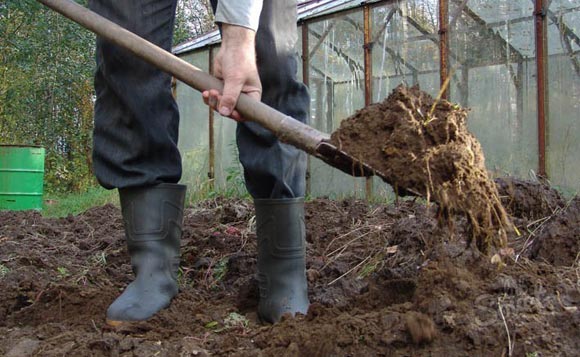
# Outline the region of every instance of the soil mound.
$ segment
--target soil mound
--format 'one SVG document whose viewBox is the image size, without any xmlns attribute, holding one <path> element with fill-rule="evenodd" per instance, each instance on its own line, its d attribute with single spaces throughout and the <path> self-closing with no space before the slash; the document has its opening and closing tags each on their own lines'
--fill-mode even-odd
<svg viewBox="0 0 580 357">
<path fill-rule="evenodd" d="M 288 318 L 275 325 L 262 325 L 257 320 L 256 243 L 253 206 L 249 201 L 219 198 L 186 209 L 179 280 L 180 292 L 169 308 L 150 320 L 124 330 L 111 330 L 105 323 L 105 310 L 132 278 L 130 263 L 125 247 L 120 210 L 110 205 L 92 209 L 80 215 L 51 220 L 34 212 L 0 213 L 0 356 L 334 356 L 479 356 L 576 356 L 580 346 L 580 293 L 578 289 L 579 263 L 568 258 L 578 255 L 580 200 L 570 200 L 540 223 L 524 212 L 515 221 L 523 236 L 510 237 L 501 261 L 492 263 L 490 258 L 465 245 L 464 239 L 451 239 L 446 230 L 438 227 L 435 207 L 404 200 L 397 205 L 369 205 L 357 200 L 334 201 L 320 198 L 306 204 L 307 248 L 307 272 L 311 305 L 307 315 Z M 464 238 L 467 234 L 466 219 L 455 220 L 457 236 Z M 515 207 L 526 207 L 515 195 Z M 565 263 L 555 257 L 566 257 Z"/>
<path fill-rule="evenodd" d="M 522 227 L 525 234 L 514 239 L 512 246 L 516 248 L 516 252 L 520 255 L 524 255 L 528 258 L 547 262 L 552 265 L 573 267 L 578 261 L 580 249 L 580 198 L 576 197 L 566 199 L 556 190 L 543 183 L 527 181 L 511 177 L 495 179 L 502 202 L 518 227 Z"/>
<path fill-rule="evenodd" d="M 544 183 L 527 181 L 512 177 L 503 177 L 494 180 L 503 204 L 507 211 L 512 217 L 521 218 L 526 218 L 532 220 L 539 219 L 551 215 L 557 210 L 563 208 L 567 203 L 560 193 Z"/>
<path fill-rule="evenodd" d="M 397 190 L 401 188 L 437 202 L 440 208 L 439 216 L 441 224 L 452 224 L 451 217 L 457 213 L 464 213 L 470 223 L 470 237 L 475 238 L 478 248 L 486 253 L 491 246 L 502 247 L 506 244 L 507 232 L 513 228 L 499 199 L 495 185 L 488 177 L 484 162 L 484 157 L 479 141 L 466 129 L 467 110 L 444 100 L 435 100 L 417 87 L 408 88 L 401 85 L 381 103 L 374 104 L 362 109 L 341 123 L 340 129 L 332 134 L 331 141 L 334 145 L 377 170 Z"/>
</svg>

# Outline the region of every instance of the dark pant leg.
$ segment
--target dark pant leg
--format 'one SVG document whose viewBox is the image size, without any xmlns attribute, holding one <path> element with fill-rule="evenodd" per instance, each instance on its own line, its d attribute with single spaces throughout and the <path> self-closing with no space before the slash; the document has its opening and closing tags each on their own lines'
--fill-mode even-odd
<svg viewBox="0 0 580 357">
<path fill-rule="evenodd" d="M 296 20 L 296 0 L 266 0 L 263 4 L 256 40 L 257 62 L 263 89 L 262 101 L 277 110 L 302 122 L 308 122 L 310 99 L 307 88 L 296 79 L 298 61 L 294 46 L 297 40 Z M 237 140 L 240 160 L 244 168 L 246 186 L 250 194 L 255 198 L 288 198 L 303 197 L 305 192 L 306 154 L 291 146 L 282 143 L 266 129 L 254 123 L 239 123 L 237 129 Z M 210 0 L 215 11 L 218 0 Z"/>
<path fill-rule="evenodd" d="M 310 99 L 308 91 L 305 85 L 297 81 L 297 54 L 294 46 L 297 40 L 296 15 L 297 17 L 296 0 L 271 0 L 264 2 L 256 39 L 256 44 L 258 67 L 263 89 L 262 101 L 275 109 L 304 123 L 308 122 Z M 239 123 L 237 130 L 237 141 L 239 149 L 240 160 L 243 166 L 247 189 L 254 198 L 286 198 L 303 197 L 305 193 L 306 154 L 290 145 L 283 144 L 269 131 L 254 123 Z"/>
<path fill-rule="evenodd" d="M 96 94 L 93 155 L 95 172 L 98 180 L 105 188 L 120 188 L 155 185 L 161 183 L 175 183 L 181 178 L 181 160 L 177 147 L 179 119 L 178 109 L 171 92 L 171 77 L 122 49 L 100 38 L 97 38 L 95 86 Z M 89 4 L 91 9 L 142 37 L 167 50 L 171 49 L 176 4 L 177 0 L 134 0 L 128 1 L 106 0 L 91 0 Z"/>
</svg>

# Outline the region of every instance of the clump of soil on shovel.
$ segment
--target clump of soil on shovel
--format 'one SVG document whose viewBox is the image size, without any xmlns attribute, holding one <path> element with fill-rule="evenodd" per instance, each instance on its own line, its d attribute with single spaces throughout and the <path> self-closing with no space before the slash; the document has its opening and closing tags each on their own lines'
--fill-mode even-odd
<svg viewBox="0 0 580 357">
<path fill-rule="evenodd" d="M 445 100 L 435 100 L 417 87 L 408 88 L 401 85 L 395 89 L 391 95 L 382 102 L 368 106 L 342 122 L 340 129 L 332 134 L 331 141 L 335 146 L 380 172 L 380 176 L 397 190 L 403 189 L 439 203 L 439 223 L 448 225 L 452 228 L 452 217 L 457 213 L 465 214 L 470 224 L 471 238 L 475 240 L 479 249 L 486 253 L 491 246 L 500 247 L 506 245 L 506 233 L 512 226 L 498 196 L 496 187 L 487 175 L 481 146 L 477 140 L 466 128 L 467 110 Z"/>
</svg>

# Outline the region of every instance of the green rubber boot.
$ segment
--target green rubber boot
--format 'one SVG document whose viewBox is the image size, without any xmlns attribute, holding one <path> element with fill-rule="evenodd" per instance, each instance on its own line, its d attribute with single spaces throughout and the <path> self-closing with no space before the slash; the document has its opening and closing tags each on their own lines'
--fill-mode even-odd
<svg viewBox="0 0 580 357">
<path fill-rule="evenodd" d="M 304 213 L 304 198 L 294 198 L 292 199 L 255 199 L 258 246 L 258 277 L 260 296 L 258 315 L 262 321 L 273 323 L 279 321 L 282 315 L 288 313 L 292 315 L 299 313 L 306 314 L 309 306 L 305 264 L 305 236 Z"/>
<path fill-rule="evenodd" d="M 180 258 L 179 254 L 186 186 L 175 184 L 161 184 L 151 187 L 119 189 L 119 193 L 128 249 L 131 259 L 132 267 L 136 277 L 134 281 L 130 283 L 121 295 L 112 303 L 107 312 L 107 323 L 112 326 L 117 326 L 127 322 L 147 320 L 159 311 L 169 306 L 172 299 L 178 292 L 177 275 Z"/>
</svg>

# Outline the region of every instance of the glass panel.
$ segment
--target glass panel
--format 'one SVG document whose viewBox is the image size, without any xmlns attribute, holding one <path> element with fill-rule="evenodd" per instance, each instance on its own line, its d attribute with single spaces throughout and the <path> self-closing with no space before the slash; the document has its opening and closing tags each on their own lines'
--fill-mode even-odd
<svg viewBox="0 0 580 357">
<path fill-rule="evenodd" d="M 577 0 L 552 0 L 549 9 L 553 12 L 558 12 L 564 10 L 576 9 L 576 11 L 578 11 L 580 7 L 580 5 Z"/>
<path fill-rule="evenodd" d="M 209 171 L 209 132 L 208 107 L 204 104 L 200 93 L 180 81 L 177 81 L 176 90 L 176 100 L 179 107 L 180 115 L 179 137 L 178 146 L 182 155 L 183 173 L 180 183 L 187 184 L 190 190 L 190 193 L 202 195 L 209 190 L 208 169 Z M 205 71 L 209 71 L 209 50 L 205 50 L 184 54 L 181 58 Z"/>
<path fill-rule="evenodd" d="M 400 84 L 412 85 L 419 84 L 422 89 L 434 95 L 438 93 L 439 85 L 438 11 L 438 2 L 433 0 L 398 1 L 381 6 L 375 7 L 371 10 L 372 72 L 372 102 L 379 102 L 389 95 L 392 90 Z M 394 195 L 392 188 L 377 177 L 373 179 L 373 198 L 391 199 Z"/>
<path fill-rule="evenodd" d="M 372 102 L 380 102 L 396 87 L 402 83 L 409 85 L 419 84 L 422 89 L 434 95 L 438 93 L 439 85 L 438 13 L 437 1 L 428 0 L 416 1 L 397 1 L 391 4 L 373 8 L 371 18 L 372 40 L 372 67 L 373 89 Z"/>
<path fill-rule="evenodd" d="M 451 82 L 451 99 L 471 109 L 468 124 L 470 129 L 482 144 L 486 159 L 487 169 L 498 175 L 512 174 L 519 176 L 527 176 L 530 169 L 536 170 L 538 165 L 536 90 L 535 71 L 536 73 L 533 22 L 533 4 L 528 0 L 500 0 L 492 2 L 481 0 L 470 0 L 459 14 L 458 7 L 459 1 L 450 1 L 449 7 L 450 21 L 450 62 L 453 75 Z"/>
<path fill-rule="evenodd" d="M 552 183 L 572 192 L 578 192 L 580 188 L 580 128 L 580 41 L 580 7 L 578 1 L 553 0 L 548 13 L 548 47 L 550 55 L 548 59 L 548 101 L 549 118 L 547 122 L 547 151 L 546 155 L 548 175 Z"/>
<path fill-rule="evenodd" d="M 566 14 L 564 17 L 551 12 L 549 12 L 548 18 L 548 51 L 549 55 L 560 54 L 564 54 L 572 56 L 576 56 L 578 51 L 580 50 L 580 6 L 578 12 Z"/>
<path fill-rule="evenodd" d="M 229 195 L 245 195 L 246 192 L 243 175 L 243 170 L 239 158 L 236 140 L 236 122 L 228 118 L 215 113 L 214 117 L 215 149 L 215 191 L 226 193 Z"/>
<path fill-rule="evenodd" d="M 328 19 L 308 24 L 310 57 L 309 67 L 311 100 L 311 125 L 324 132 L 330 133 L 339 127 L 340 121 L 346 118 L 364 106 L 364 49 L 363 16 L 361 9 Z M 326 195 L 336 197 L 356 195 L 360 197 L 364 196 L 365 179 L 356 179 L 329 166 L 312 157 L 310 166 L 311 188 L 311 195 L 316 196 Z"/>
<path fill-rule="evenodd" d="M 303 80 L 303 74 L 302 53 L 302 26 L 298 26 L 297 30 L 298 38 L 295 47 L 297 55 L 297 78 L 301 83 Z"/>
</svg>

